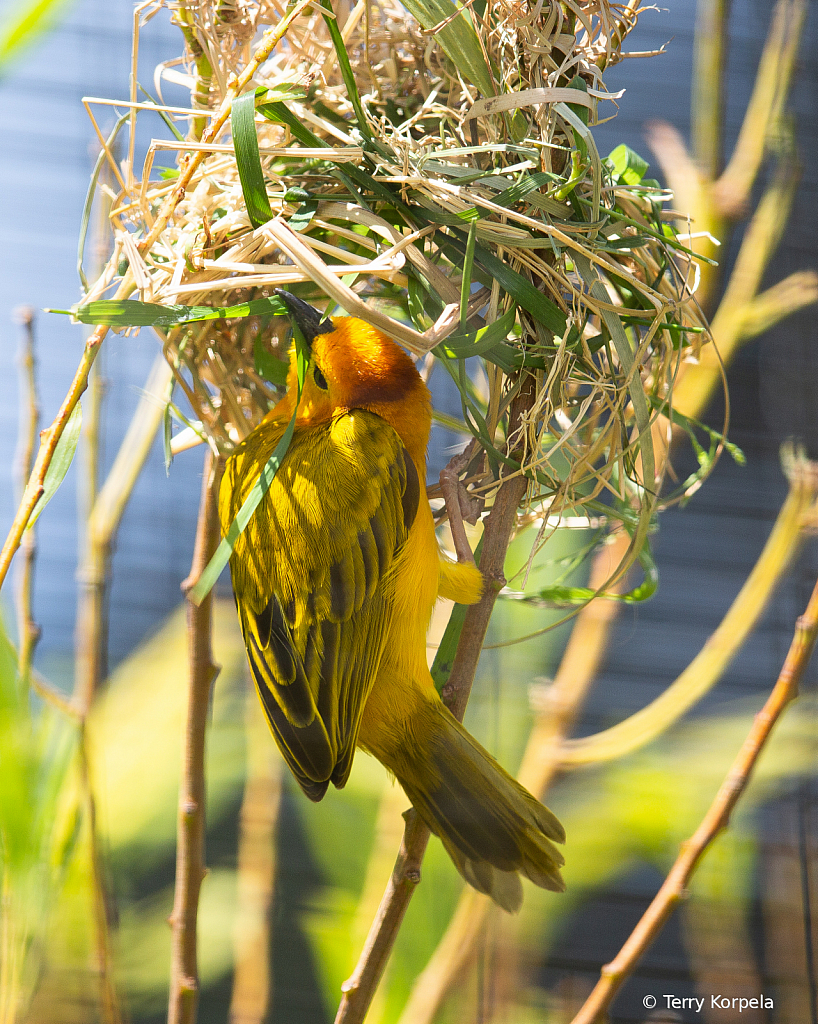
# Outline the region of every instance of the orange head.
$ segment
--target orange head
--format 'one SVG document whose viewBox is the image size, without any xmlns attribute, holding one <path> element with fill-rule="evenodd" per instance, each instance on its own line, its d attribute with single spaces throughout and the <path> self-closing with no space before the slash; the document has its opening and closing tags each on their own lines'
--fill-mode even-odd
<svg viewBox="0 0 818 1024">
<path fill-rule="evenodd" d="M 351 317 L 324 318 L 314 309 L 283 290 L 276 291 L 286 304 L 309 346 L 310 360 L 299 405 L 297 425 L 308 426 L 328 422 L 335 416 L 356 409 L 366 409 L 378 415 L 394 428 L 416 462 L 423 463 L 431 424 L 431 399 L 427 388 L 409 356 L 391 339 L 364 321 Z M 287 403 L 290 416 L 297 391 L 296 354 L 294 345 L 290 355 Z"/>
</svg>

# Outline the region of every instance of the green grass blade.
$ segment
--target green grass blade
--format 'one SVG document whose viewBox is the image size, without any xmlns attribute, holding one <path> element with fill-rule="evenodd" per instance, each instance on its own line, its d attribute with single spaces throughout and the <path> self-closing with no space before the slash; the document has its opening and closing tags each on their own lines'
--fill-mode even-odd
<svg viewBox="0 0 818 1024">
<path fill-rule="evenodd" d="M 295 325 L 293 329 L 297 353 L 297 393 L 294 411 L 283 436 L 265 465 L 249 494 L 210 561 L 189 594 L 189 599 L 198 607 L 209 593 L 228 563 L 238 537 L 243 533 L 271 484 L 289 447 L 294 431 L 298 409 L 309 360 L 307 345 Z"/>
<path fill-rule="evenodd" d="M 243 194 L 249 218 L 254 228 L 274 218 L 266 191 L 260 157 L 255 122 L 255 90 L 238 97 L 233 101 L 231 115 L 231 127 L 236 159 Z"/>
<path fill-rule="evenodd" d="M 78 243 L 77 264 L 77 270 L 83 289 L 87 293 L 89 287 L 83 266 L 84 252 L 93 201 L 100 172 L 106 157 L 106 152 L 103 148 L 98 155 L 90 180 L 82 213 Z M 106 147 L 110 151 L 120 130 L 130 117 L 130 113 L 125 113 L 119 117 L 106 141 Z"/>
<path fill-rule="evenodd" d="M 435 40 L 460 72 L 486 96 L 493 96 L 498 93 L 469 10 L 451 0 L 405 0 L 404 5 L 426 31 L 447 22 L 435 32 Z"/>
<path fill-rule="evenodd" d="M 613 149 L 604 160 L 610 164 L 614 178 L 618 182 L 628 185 L 637 185 L 641 182 L 649 167 L 648 162 L 631 148 L 623 143 Z"/>
<path fill-rule="evenodd" d="M 272 355 L 265 346 L 263 337 L 260 333 L 254 340 L 253 352 L 254 360 L 254 369 L 260 376 L 278 386 L 285 386 L 288 372 L 288 363 Z"/>
<path fill-rule="evenodd" d="M 516 309 L 512 307 L 494 322 L 481 329 L 450 336 L 432 350 L 437 354 L 443 354 L 451 358 L 461 359 L 476 356 L 489 357 L 495 347 L 502 345 L 513 326 L 516 318 Z"/>
<path fill-rule="evenodd" d="M 561 585 L 548 586 L 539 590 L 534 594 L 515 599 L 524 603 L 549 606 L 584 605 L 598 596 L 618 601 L 625 604 L 637 604 L 650 599 L 657 592 L 659 583 L 659 571 L 647 542 L 639 555 L 639 561 L 644 573 L 644 580 L 626 593 L 617 593 L 605 592 L 599 596 L 593 589 L 585 587 L 569 587 Z"/>
<path fill-rule="evenodd" d="M 512 298 L 517 305 L 525 309 L 557 337 L 562 337 L 567 327 L 566 315 L 529 281 L 488 250 L 478 243 L 475 247 L 475 262 L 481 265 L 490 276 L 495 279 Z M 455 233 L 446 240 L 440 239 L 443 249 L 454 248 L 460 256 L 465 256 L 466 245 Z"/>
<path fill-rule="evenodd" d="M 46 506 L 51 500 L 63 481 L 69 469 L 78 445 L 82 423 L 82 413 L 81 406 L 78 401 L 68 420 L 54 452 L 43 482 L 43 492 L 34 508 L 26 528 L 30 530 Z"/>
<path fill-rule="evenodd" d="M 325 148 L 325 143 L 299 121 L 295 114 L 290 111 L 283 102 L 277 100 L 273 102 L 266 102 L 259 105 L 257 109 L 267 120 L 271 120 L 286 125 L 294 137 L 304 146 L 308 148 Z"/>
<path fill-rule="evenodd" d="M 287 310 L 282 301 L 275 296 L 224 307 L 165 305 L 141 302 L 137 300 L 97 300 L 80 306 L 73 310 L 50 309 L 45 311 L 73 316 L 82 323 L 93 325 L 101 324 L 119 328 L 153 326 L 164 328 L 200 321 L 224 318 L 240 318 L 259 315 L 287 315 Z"/>
<path fill-rule="evenodd" d="M 574 130 L 578 148 L 582 142 L 586 147 L 592 167 L 592 183 L 593 187 L 592 200 L 592 220 L 596 222 L 599 218 L 599 210 L 601 199 L 601 192 L 602 170 L 600 157 L 591 130 L 575 112 L 566 103 L 557 103 L 554 108 L 571 126 Z"/>
<path fill-rule="evenodd" d="M 357 86 L 344 42 L 329 0 L 321 0 L 322 14 L 331 38 L 347 93 L 354 110 L 359 129 L 363 135 L 369 138 L 370 134 Z"/>
<path fill-rule="evenodd" d="M 468 302 L 471 290 L 471 282 L 475 248 L 477 226 L 476 221 L 470 225 L 466 247 L 465 259 L 462 272 L 459 317 L 461 331 L 465 331 Z"/>
</svg>

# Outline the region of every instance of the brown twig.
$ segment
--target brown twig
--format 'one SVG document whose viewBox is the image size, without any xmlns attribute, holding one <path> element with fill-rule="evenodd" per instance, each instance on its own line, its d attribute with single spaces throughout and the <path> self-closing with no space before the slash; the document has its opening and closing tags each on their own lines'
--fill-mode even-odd
<svg viewBox="0 0 818 1024">
<path fill-rule="evenodd" d="M 548 707 L 539 713 L 527 745 L 518 777 L 521 783 L 536 795 L 542 796 L 559 765 L 559 742 L 573 723 L 602 660 L 609 636 L 609 624 L 617 620 L 620 603 L 612 601 L 594 601 L 585 607 L 576 622 L 549 694 Z M 480 938 L 484 933 L 491 904 L 488 898 L 467 887 L 462 892 L 456 909 L 444 935 L 417 981 L 401 1015 L 399 1024 L 431 1024 L 448 993 L 478 956 Z M 589 586 L 593 589 L 603 586 L 626 553 L 630 538 L 624 532 L 596 555 L 592 566 Z M 614 589 L 624 587 L 624 581 L 620 581 Z"/>
<path fill-rule="evenodd" d="M 466 535 L 464 524 L 465 512 L 470 511 L 463 507 L 470 501 L 459 479 L 459 475 L 467 468 L 473 457 L 478 444 L 477 439 L 473 439 L 463 452 L 453 457 L 439 474 L 440 488 L 447 510 L 455 510 L 455 514 L 449 516 L 449 522 L 453 543 L 458 562 L 474 562 L 474 557 Z"/>
<path fill-rule="evenodd" d="M 144 466 L 163 416 L 167 387 L 172 377 L 172 370 L 160 354 L 155 361 L 148 376 L 141 398 L 107 478 L 96 496 L 88 518 L 83 560 L 78 572 L 80 592 L 77 622 L 74 701 L 83 716 L 87 714 L 99 685 L 105 674 L 107 638 L 105 624 L 106 593 L 111 553 L 118 528 L 138 477 Z"/>
<path fill-rule="evenodd" d="M 78 749 L 82 795 L 88 820 L 91 866 L 94 895 L 95 948 L 100 980 L 100 995 L 105 1021 L 116 1024 L 122 1019 L 116 991 L 110 933 L 111 903 L 105 871 L 104 856 L 97 832 L 95 798 L 92 787 L 90 761 L 85 724 L 95 696 L 105 673 L 107 638 L 105 619 L 106 592 L 112 544 L 128 500 L 146 459 L 162 415 L 161 401 L 172 372 L 160 355 L 149 376 L 145 391 L 103 487 L 96 493 L 95 455 L 89 459 L 88 496 L 95 496 L 88 516 L 83 557 L 79 572 L 80 590 L 78 603 L 74 690 L 70 707 L 80 722 Z M 87 439 L 89 446 L 96 446 L 96 436 Z"/>
<path fill-rule="evenodd" d="M 170 921 L 172 929 L 172 958 L 168 1021 L 172 1024 L 191 1024 L 195 1019 L 198 1000 L 197 918 L 200 887 L 206 871 L 204 862 L 205 800 L 204 762 L 206 729 L 211 688 L 219 669 L 213 662 L 211 642 L 213 592 L 198 607 L 188 601 L 187 612 L 190 670 L 189 691 L 177 825 L 177 845 L 175 899 Z M 195 547 L 190 574 L 183 584 L 183 590 L 188 594 L 211 558 L 219 539 L 217 499 L 221 467 L 208 448 L 206 453 Z"/>
<path fill-rule="evenodd" d="M 96 960 L 101 1008 L 101 1017 L 105 1024 L 122 1024 L 123 1018 L 120 1007 L 114 974 L 110 924 L 112 916 L 105 873 L 105 862 L 99 833 L 89 757 L 89 747 L 86 722 L 84 718 L 79 721 L 78 754 L 80 778 L 80 789 L 87 829 L 90 860 L 93 904 L 95 956 Z"/>
<path fill-rule="evenodd" d="M 353 974 L 345 984 L 335 1024 L 359 1024 L 364 1020 L 394 944 L 405 913 L 420 877 L 420 869 L 430 832 L 414 811 L 405 814 L 406 826 L 400 851 L 393 872 Z M 519 474 L 503 483 L 499 489 L 491 512 L 485 522 L 480 568 L 489 583 L 480 602 L 468 608 L 451 674 L 441 694 L 455 717 L 462 721 L 491 613 L 502 583 L 505 554 L 515 526 L 517 510 L 526 493 L 529 480 Z M 535 395 L 533 377 L 526 376 L 512 403 L 509 419 L 509 437 L 515 436 L 524 415 L 532 406 Z"/>
<path fill-rule="evenodd" d="M 36 380 L 35 339 L 34 332 L 34 310 L 30 307 L 22 307 L 16 311 L 16 318 L 25 331 L 21 355 L 22 381 L 19 445 L 17 467 L 21 494 L 30 473 L 36 443 L 40 412 Z M 40 637 L 40 628 L 34 620 L 32 607 L 34 571 L 36 556 L 36 536 L 33 528 L 26 533 L 22 543 L 24 558 L 19 572 L 17 598 L 18 640 L 18 671 L 24 686 L 30 678 L 35 647 Z"/>
<path fill-rule="evenodd" d="M 52 424 L 40 434 L 41 444 L 16 514 L 0 554 L 0 588 L 5 580 L 13 557 L 20 545 L 24 532 L 36 505 L 43 493 L 45 476 L 65 427 L 80 397 L 87 387 L 89 373 L 108 329 L 100 325 L 87 340 L 82 358 L 66 395 Z M 117 297 L 124 297 L 117 292 Z"/>
<path fill-rule="evenodd" d="M 237 905 L 234 929 L 234 974 L 229 1015 L 230 1024 L 264 1024 L 273 991 L 269 963 L 270 939 L 270 910 L 273 902 L 276 866 L 275 834 L 282 791 L 281 771 L 282 763 L 272 743 L 253 688 L 248 687 L 246 709 L 247 772 L 239 823 L 237 882 Z"/>
<path fill-rule="evenodd" d="M 756 715 L 752 728 L 707 813 L 693 836 L 686 842 L 658 893 L 614 960 L 602 968 L 600 980 L 571 1024 L 592 1024 L 601 1020 L 617 992 L 639 959 L 662 928 L 677 903 L 682 899 L 687 885 L 700 860 L 720 831 L 727 827 L 732 811 L 745 788 L 751 773 L 774 726 L 789 702 L 795 698 L 800 680 L 814 648 L 818 632 L 818 583 L 817 581 L 805 611 L 797 620 L 793 639 L 777 681 L 763 709 Z"/>
</svg>

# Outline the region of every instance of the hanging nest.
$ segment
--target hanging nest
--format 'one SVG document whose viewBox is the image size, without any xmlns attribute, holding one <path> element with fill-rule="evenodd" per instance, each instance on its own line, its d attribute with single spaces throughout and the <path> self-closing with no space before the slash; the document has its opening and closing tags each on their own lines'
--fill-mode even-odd
<svg viewBox="0 0 818 1024">
<path fill-rule="evenodd" d="M 193 412 L 192 428 L 222 452 L 229 452 L 276 403 L 284 380 L 288 323 L 273 290 L 283 286 L 334 316 L 338 306 L 384 330 L 422 360 L 425 374 L 439 363 L 452 377 L 462 396 L 462 423 L 444 420 L 481 444 L 465 473 L 469 489 L 489 503 L 500 479 L 523 472 L 531 482 L 521 517 L 541 522 L 540 539 L 567 514 L 623 523 L 634 538 L 628 564 L 638 555 L 657 504 L 664 461 L 653 450 L 672 422 L 672 386 L 683 360 L 695 358 L 709 336 L 692 300 L 696 278 L 695 256 L 676 235 L 666 192 L 645 177 L 646 163 L 624 146 L 600 158 L 591 127 L 616 109 L 602 79 L 637 20 L 637 4 L 594 0 L 454 3 L 450 0 L 297 3 L 221 2 L 147 3 L 138 9 L 140 26 L 166 5 L 187 41 L 185 57 L 156 69 L 155 99 L 134 93 L 122 123 L 161 114 L 167 127 L 137 169 L 132 143 L 122 169 L 113 164 L 120 191 L 110 196 L 115 255 L 74 314 L 87 322 L 155 326 Z M 535 390 L 510 438 L 507 415 L 514 396 L 533 379 Z M 190 88 L 190 108 L 164 104 L 161 88 L 167 80 Z M 141 301 L 104 302 L 114 286 Z M 104 140 L 101 162 L 113 152 L 112 138 Z M 700 473 L 672 497 L 698 487 Z"/>
</svg>

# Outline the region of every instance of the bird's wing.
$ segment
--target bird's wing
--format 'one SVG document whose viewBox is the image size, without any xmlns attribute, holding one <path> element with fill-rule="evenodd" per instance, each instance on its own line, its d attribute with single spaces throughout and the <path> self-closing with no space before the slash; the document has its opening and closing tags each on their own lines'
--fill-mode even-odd
<svg viewBox="0 0 818 1024">
<path fill-rule="evenodd" d="M 341 787 L 348 777 L 363 708 L 380 662 L 391 611 L 390 570 L 416 516 L 420 494 L 417 470 L 394 429 L 374 413 L 354 409 L 320 426 L 297 430 L 270 488 L 235 546 L 231 562 L 234 591 L 249 659 L 262 704 L 283 755 L 307 795 L 318 801 L 331 781 Z M 282 434 L 284 426 L 271 424 L 252 433 L 227 464 L 220 497 L 222 528 L 225 533 Z"/>
</svg>

